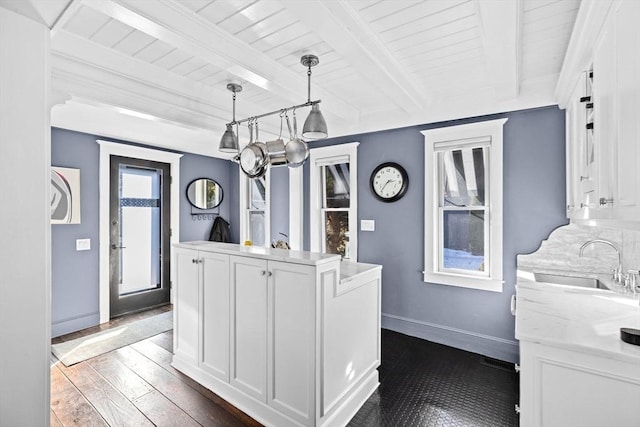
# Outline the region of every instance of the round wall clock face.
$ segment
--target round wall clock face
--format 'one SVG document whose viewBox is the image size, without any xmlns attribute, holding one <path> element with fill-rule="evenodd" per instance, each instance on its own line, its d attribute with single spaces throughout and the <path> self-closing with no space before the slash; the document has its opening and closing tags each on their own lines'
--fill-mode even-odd
<svg viewBox="0 0 640 427">
<path fill-rule="evenodd" d="M 409 182 L 408 176 L 404 168 L 396 163 L 388 162 L 380 165 L 375 168 L 371 175 L 370 184 L 373 194 L 380 200 L 384 202 L 391 202 L 396 201 L 403 197 L 407 190 Z"/>
</svg>

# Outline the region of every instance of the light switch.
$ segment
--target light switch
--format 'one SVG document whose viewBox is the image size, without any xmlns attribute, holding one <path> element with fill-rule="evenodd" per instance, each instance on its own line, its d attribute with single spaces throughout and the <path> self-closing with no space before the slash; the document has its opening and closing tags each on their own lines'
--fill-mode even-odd
<svg viewBox="0 0 640 427">
<path fill-rule="evenodd" d="M 375 231 L 375 220 L 361 220 L 361 231 Z"/>
<path fill-rule="evenodd" d="M 85 239 L 77 239 L 76 242 L 76 251 L 84 251 L 89 250 L 91 249 L 91 245 L 90 240 L 89 238 Z"/>
</svg>

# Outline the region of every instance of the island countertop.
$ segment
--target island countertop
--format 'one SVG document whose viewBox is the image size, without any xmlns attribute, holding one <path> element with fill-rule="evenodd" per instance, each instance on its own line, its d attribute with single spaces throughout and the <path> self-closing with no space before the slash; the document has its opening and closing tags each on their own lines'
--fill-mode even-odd
<svg viewBox="0 0 640 427">
<path fill-rule="evenodd" d="M 204 241 L 190 241 L 175 244 L 174 246 L 182 248 L 223 253 L 231 255 L 239 255 L 270 260 L 294 263 L 308 265 L 318 265 L 329 262 L 336 261 L 340 261 L 340 255 L 319 253 L 304 251 L 298 251 L 257 246 L 247 246 L 238 244 Z"/>
<path fill-rule="evenodd" d="M 539 343 L 632 363 L 640 363 L 640 347 L 623 342 L 620 338 L 620 327 L 640 329 L 640 310 L 638 299 L 605 290 L 541 283 L 519 279 L 517 284 L 516 319 L 516 338 L 522 341 Z"/>
</svg>

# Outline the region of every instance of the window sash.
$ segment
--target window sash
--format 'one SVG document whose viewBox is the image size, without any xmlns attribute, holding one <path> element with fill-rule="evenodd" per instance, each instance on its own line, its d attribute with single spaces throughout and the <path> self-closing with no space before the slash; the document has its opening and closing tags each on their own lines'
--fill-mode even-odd
<svg viewBox="0 0 640 427">
<path fill-rule="evenodd" d="M 492 271 L 489 267 L 491 263 L 491 226 L 490 197 L 491 193 L 489 164 L 490 154 L 490 138 L 474 138 L 458 143 L 446 142 L 442 144 L 435 150 L 438 172 L 438 186 L 439 200 L 437 225 L 438 243 L 436 252 L 437 258 L 436 272 L 481 277 L 490 277 Z M 444 249 L 444 220 L 445 212 L 471 212 L 473 211 L 482 211 L 484 215 L 483 230 L 483 245 L 484 271 L 478 271 L 444 267 L 444 261 L 445 256 Z M 484 188 L 484 199 L 482 205 L 457 206 L 446 205 L 445 198 L 445 185 L 447 173 L 453 172 L 452 165 L 446 169 L 445 164 L 448 160 L 446 154 L 459 150 L 464 154 L 465 150 L 471 151 L 476 148 L 483 148 Z M 473 183 L 477 186 L 474 173 Z"/>
<path fill-rule="evenodd" d="M 264 205 L 261 200 L 257 200 L 256 206 L 253 206 L 253 196 L 258 189 L 254 188 L 256 184 L 240 170 L 239 176 L 240 184 L 240 242 L 251 241 L 254 246 L 268 246 L 271 240 L 270 233 L 270 174 L 268 170 L 266 174 L 262 179 L 264 186 Z M 262 214 L 264 218 L 264 236 L 260 236 L 257 240 L 253 232 L 252 221 L 252 217 L 257 214 Z M 258 199 L 262 199 L 261 195 Z"/>
<path fill-rule="evenodd" d="M 440 207 L 438 214 L 438 245 L 437 256 L 438 260 L 437 267 L 437 272 L 443 273 L 467 275 L 481 277 L 490 277 L 491 253 L 491 216 L 488 208 L 480 206 L 471 208 L 447 207 Z M 483 255 L 484 271 L 477 271 L 466 269 L 450 268 L 444 267 L 444 260 L 445 256 L 444 247 L 444 218 L 445 212 L 471 212 L 473 211 L 480 211 L 484 213 L 483 226 Z"/>
<path fill-rule="evenodd" d="M 332 212 L 346 212 L 348 216 L 347 229 L 346 234 L 347 232 L 348 239 L 346 240 L 348 245 L 350 245 L 351 234 L 350 221 L 351 212 L 350 208 L 320 208 L 321 216 L 321 223 L 322 232 L 321 251 L 326 254 L 327 250 L 327 229 L 326 227 L 327 213 Z M 350 258 L 350 253 L 348 249 L 343 257 Z"/>
</svg>

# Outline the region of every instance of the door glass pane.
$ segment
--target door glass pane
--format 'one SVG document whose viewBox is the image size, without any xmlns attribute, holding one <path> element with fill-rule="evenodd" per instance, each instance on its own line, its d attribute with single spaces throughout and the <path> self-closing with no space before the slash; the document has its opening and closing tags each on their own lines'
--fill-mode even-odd
<svg viewBox="0 0 640 427">
<path fill-rule="evenodd" d="M 120 295 L 156 288 L 160 287 L 160 269 L 161 227 L 160 208 L 161 180 L 162 172 L 157 170 L 141 169 L 120 165 L 120 187 L 119 191 L 120 207 L 119 211 L 120 269 L 119 273 L 120 283 Z"/>
<path fill-rule="evenodd" d="M 250 212 L 250 229 L 252 245 L 257 246 L 265 246 L 265 213 L 258 211 Z"/>
<path fill-rule="evenodd" d="M 444 231 L 443 236 L 443 265 L 444 269 L 458 269 L 482 272 L 485 272 L 484 235 L 484 211 L 471 210 L 469 211 L 443 211 L 443 218 Z"/>
<path fill-rule="evenodd" d="M 443 205 L 460 207 L 471 206 L 483 206 L 485 199 L 485 157 L 484 148 L 480 147 L 476 148 L 466 148 L 446 151 L 439 153 L 440 159 L 440 163 L 443 169 Z"/>
<path fill-rule="evenodd" d="M 325 245 L 325 253 L 339 254 L 346 258 L 350 258 L 349 249 L 349 215 L 348 211 L 325 211 L 325 234 L 326 238 Z"/>
<path fill-rule="evenodd" d="M 350 204 L 350 190 L 349 185 L 350 181 L 349 174 L 349 163 L 341 163 L 331 165 L 323 166 L 324 192 L 324 208 L 348 208 Z"/>
<path fill-rule="evenodd" d="M 264 177 L 260 178 L 254 179 L 249 179 L 249 201 L 250 209 L 263 210 L 266 208 L 266 181 Z"/>
</svg>

